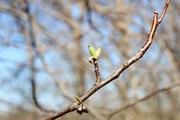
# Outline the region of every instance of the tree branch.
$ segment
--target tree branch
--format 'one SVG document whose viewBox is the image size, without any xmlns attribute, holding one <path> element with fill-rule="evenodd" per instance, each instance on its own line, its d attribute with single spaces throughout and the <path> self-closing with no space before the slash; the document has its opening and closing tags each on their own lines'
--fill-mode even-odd
<svg viewBox="0 0 180 120">
<path fill-rule="evenodd" d="M 148 38 L 143 47 L 132 57 L 124 64 L 115 72 L 106 79 L 103 81 L 99 83 L 101 84 L 96 84 L 79 99 L 83 102 L 96 92 L 101 88 L 119 77 L 121 73 L 141 58 L 142 58 L 145 53 L 148 49 L 152 43 L 153 39 L 154 36 L 157 28 L 159 24 L 162 20 L 163 19 L 169 5 L 169 0 L 167 0 L 164 8 L 160 18 L 158 18 L 158 14 L 156 10 L 154 13 L 154 15 L 152 24 L 151 29 L 149 33 Z M 70 112 L 77 110 L 78 106 L 82 103 L 80 102 L 75 102 L 71 104 L 71 105 L 57 113 L 53 115 L 46 118 L 45 120 L 55 120 L 55 119 L 60 117 Z"/>
<path fill-rule="evenodd" d="M 43 63 L 45 64 L 45 63 L 42 56 L 41 55 L 37 48 L 36 40 L 34 32 L 34 30 L 32 22 L 32 17 L 30 13 L 30 4 L 28 0 L 23 0 L 23 1 L 25 5 L 24 11 L 26 14 L 28 18 L 28 22 L 29 26 L 28 27 L 29 36 L 30 42 L 31 40 L 30 47 L 33 49 L 30 49 L 30 63 L 31 77 L 30 79 L 31 83 L 32 99 L 36 107 L 41 111 L 46 112 L 50 112 L 54 113 L 56 111 L 50 110 L 49 110 L 45 108 L 39 103 L 36 93 L 36 86 L 35 77 L 36 69 L 34 63 L 35 65 L 35 61 L 36 55 L 40 57 Z M 35 51 L 32 51 L 33 50 Z"/>
<path fill-rule="evenodd" d="M 133 107 L 139 103 L 143 102 L 159 94 L 160 93 L 165 92 L 173 88 L 180 86 L 180 82 L 175 82 L 177 83 L 174 83 L 170 85 L 159 89 L 154 91 L 139 99 L 133 102 L 127 104 L 114 111 L 110 113 L 107 119 L 108 120 L 109 120 L 116 114 L 123 111 L 128 109 L 129 108 Z"/>
</svg>

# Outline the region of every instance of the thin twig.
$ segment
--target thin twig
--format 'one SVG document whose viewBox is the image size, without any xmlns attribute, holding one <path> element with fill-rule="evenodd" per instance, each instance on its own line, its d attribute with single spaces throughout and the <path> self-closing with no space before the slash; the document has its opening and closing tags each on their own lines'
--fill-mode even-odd
<svg viewBox="0 0 180 120">
<path fill-rule="evenodd" d="M 162 21 L 166 13 L 168 7 L 170 3 L 170 0 L 167 0 L 165 6 L 161 15 L 159 18 L 158 23 L 160 24 Z"/>
<path fill-rule="evenodd" d="M 96 84 L 99 84 L 101 82 L 100 69 L 99 71 L 98 59 L 94 58 L 92 58 L 94 66 L 94 69 L 96 77 Z"/>
<path fill-rule="evenodd" d="M 114 111 L 110 113 L 107 119 L 108 120 L 109 120 L 116 114 L 128 109 L 129 108 L 133 107 L 139 103 L 143 102 L 159 94 L 160 93 L 165 92 L 173 88 L 180 86 L 180 82 L 175 82 L 177 83 L 174 83 L 165 87 L 159 89 L 154 91 L 139 99 L 138 99 L 135 101 L 127 104 Z"/>
<path fill-rule="evenodd" d="M 132 57 L 124 64 L 115 72 L 106 79 L 103 81 L 99 83 L 101 84 L 96 84 L 79 99 L 83 102 L 96 92 L 101 88 L 119 77 L 121 73 L 141 58 L 142 58 L 145 53 L 151 45 L 157 28 L 159 24 L 162 20 L 166 12 L 169 5 L 169 0 L 167 0 L 166 4 L 164 8 L 161 16 L 159 21 L 157 10 L 154 12 L 154 16 L 150 32 L 149 33 L 148 38 L 143 47 L 139 50 L 136 55 Z M 70 112 L 72 112 L 76 110 L 80 104 L 79 102 L 75 102 L 71 104 L 71 105 L 55 114 L 46 118 L 45 120 L 54 120 Z"/>
</svg>

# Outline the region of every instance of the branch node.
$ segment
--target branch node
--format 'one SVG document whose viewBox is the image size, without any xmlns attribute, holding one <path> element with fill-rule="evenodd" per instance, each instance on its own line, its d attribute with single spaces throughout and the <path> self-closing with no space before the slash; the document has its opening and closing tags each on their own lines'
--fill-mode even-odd
<svg viewBox="0 0 180 120">
<path fill-rule="evenodd" d="M 78 103 L 76 104 L 78 105 L 75 105 L 76 112 L 79 114 L 86 113 L 88 113 L 88 111 L 87 107 L 85 107 L 82 100 L 77 96 L 76 95 L 76 99 Z"/>
<path fill-rule="evenodd" d="M 77 113 L 81 115 L 83 113 L 88 113 L 89 112 L 87 108 L 84 104 L 81 104 L 81 106 L 80 104 L 76 110 Z"/>
</svg>

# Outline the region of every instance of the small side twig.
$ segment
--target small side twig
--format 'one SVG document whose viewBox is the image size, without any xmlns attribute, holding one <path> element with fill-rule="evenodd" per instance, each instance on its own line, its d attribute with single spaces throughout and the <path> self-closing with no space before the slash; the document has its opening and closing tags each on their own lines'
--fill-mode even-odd
<svg viewBox="0 0 180 120">
<path fill-rule="evenodd" d="M 94 84 L 99 84 L 101 81 L 101 77 L 98 63 L 98 59 L 94 58 L 92 58 L 94 66 L 94 69 L 96 77 L 96 83 Z"/>
<path fill-rule="evenodd" d="M 159 18 L 158 23 L 159 25 L 162 21 L 167 11 L 167 9 L 170 3 L 170 0 L 167 0 L 162 13 L 160 17 Z"/>
</svg>

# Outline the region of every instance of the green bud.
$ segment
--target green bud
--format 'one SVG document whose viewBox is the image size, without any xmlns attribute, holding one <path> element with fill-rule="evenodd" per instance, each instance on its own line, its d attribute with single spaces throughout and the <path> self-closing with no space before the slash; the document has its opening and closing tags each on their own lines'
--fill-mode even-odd
<svg viewBox="0 0 180 120">
<path fill-rule="evenodd" d="M 96 58 L 97 58 L 96 52 L 93 46 L 92 45 L 88 45 L 88 47 L 91 57 Z"/>
<path fill-rule="evenodd" d="M 101 53 L 102 49 L 100 48 L 99 47 L 96 51 L 92 45 L 88 45 L 88 47 L 90 54 L 92 58 L 98 59 L 98 58 Z"/>
<path fill-rule="evenodd" d="M 98 58 L 101 53 L 102 49 L 100 48 L 99 47 L 96 51 L 96 57 Z"/>
</svg>

